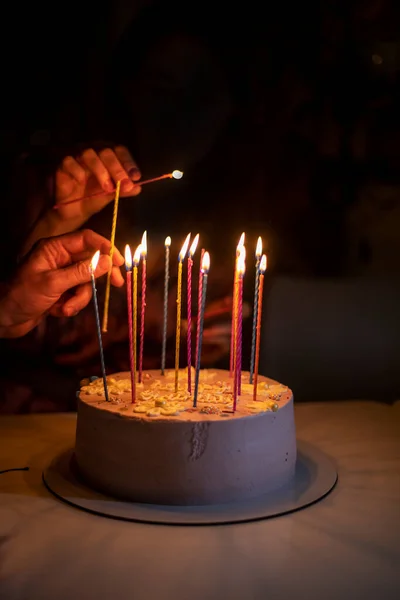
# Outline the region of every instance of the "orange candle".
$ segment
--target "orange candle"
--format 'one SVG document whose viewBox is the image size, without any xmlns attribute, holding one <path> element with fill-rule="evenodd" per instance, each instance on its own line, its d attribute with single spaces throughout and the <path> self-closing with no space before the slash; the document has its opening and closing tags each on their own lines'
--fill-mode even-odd
<svg viewBox="0 0 400 600">
<path fill-rule="evenodd" d="M 263 290 L 264 278 L 264 274 L 267 267 L 267 259 L 266 255 L 263 255 L 260 262 L 260 266 L 258 296 L 257 318 L 256 337 L 255 360 L 254 370 L 253 387 L 253 400 L 256 401 L 257 397 L 257 389 L 258 371 L 259 365 L 260 343 L 261 322 L 262 310 Z"/>
</svg>

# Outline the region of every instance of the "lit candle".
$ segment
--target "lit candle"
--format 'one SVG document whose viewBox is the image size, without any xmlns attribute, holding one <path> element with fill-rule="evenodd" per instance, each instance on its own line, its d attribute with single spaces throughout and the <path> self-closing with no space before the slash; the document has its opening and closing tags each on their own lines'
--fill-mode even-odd
<svg viewBox="0 0 400 600">
<path fill-rule="evenodd" d="M 205 252 L 202 261 L 201 265 L 201 269 L 203 276 L 202 291 L 202 295 L 200 311 L 200 326 L 198 339 L 197 344 L 197 356 L 198 358 L 196 366 L 195 377 L 194 393 L 193 400 L 193 407 L 197 406 L 198 391 L 199 385 L 200 366 L 201 360 L 201 353 L 203 333 L 205 308 L 208 274 L 210 266 L 210 257 L 208 252 Z"/>
<path fill-rule="evenodd" d="M 256 331 L 257 323 L 258 297 L 259 280 L 260 272 L 260 263 L 262 252 L 262 240 L 259 236 L 257 243 L 255 257 L 256 257 L 255 270 L 255 288 L 254 292 L 253 315 L 252 335 L 251 348 L 250 373 L 250 384 L 253 383 L 254 366 L 255 356 Z"/>
<path fill-rule="evenodd" d="M 99 259 L 100 255 L 100 251 L 97 251 L 92 258 L 89 268 L 91 279 L 93 294 L 93 300 L 95 313 L 97 332 L 100 354 L 101 367 L 103 380 L 104 390 L 106 401 L 109 401 L 108 388 L 107 383 L 103 348 L 99 313 L 95 280 L 94 273 L 96 269 Z"/>
<path fill-rule="evenodd" d="M 237 269 L 237 263 L 241 248 L 244 244 L 245 238 L 245 233 L 243 232 L 240 238 L 237 246 L 236 253 L 234 271 L 233 291 L 232 302 L 232 313 L 231 336 L 230 359 L 230 376 L 232 377 L 235 369 L 235 365 L 236 345 L 235 341 L 236 335 L 236 323 L 237 317 L 236 312 L 237 286 L 238 282 Z"/>
<path fill-rule="evenodd" d="M 131 390 L 132 404 L 135 400 L 134 395 L 135 384 L 134 375 L 133 350 L 133 328 L 132 303 L 133 299 L 132 282 L 132 258 L 131 251 L 129 245 L 125 245 L 125 257 L 127 293 L 128 319 L 129 341 L 129 358 L 130 362 L 131 384 Z"/>
<path fill-rule="evenodd" d="M 161 370 L 161 374 L 164 375 L 165 373 L 166 351 L 167 331 L 168 317 L 168 296 L 169 274 L 169 260 L 170 252 L 171 238 L 169 235 L 165 240 L 165 264 L 164 287 L 163 326 L 162 345 Z"/>
<path fill-rule="evenodd" d="M 111 233 L 111 246 L 110 251 L 111 265 L 107 275 L 106 287 L 105 294 L 105 298 L 102 328 L 103 332 L 107 332 L 108 324 L 109 303 L 110 295 L 111 278 L 112 268 L 112 263 L 114 251 L 117 219 L 120 191 L 120 181 L 118 181 L 116 185 L 114 205 L 112 224 Z"/>
<path fill-rule="evenodd" d="M 190 239 L 190 234 L 188 234 L 180 252 L 178 258 L 178 269 L 177 292 L 177 306 L 176 329 L 176 337 L 175 360 L 175 393 L 179 392 L 178 391 L 179 379 L 179 363 L 180 341 L 181 319 L 182 290 L 182 269 L 183 261 L 186 255 Z"/>
<path fill-rule="evenodd" d="M 200 330 L 200 318 L 201 306 L 202 290 L 203 274 L 201 268 L 202 263 L 205 251 L 204 249 L 201 250 L 200 263 L 199 275 L 198 286 L 198 290 L 197 313 L 196 336 L 196 346 L 195 365 L 196 369 L 198 362 L 198 356 L 197 351 L 199 334 Z"/>
<path fill-rule="evenodd" d="M 255 357 L 255 362 L 253 384 L 253 400 L 256 401 L 257 397 L 257 384 L 259 363 L 260 345 L 260 334 L 261 330 L 262 310 L 263 289 L 264 279 L 264 274 L 267 267 L 267 259 L 266 255 L 263 255 L 260 262 L 260 271 L 258 297 L 257 320 L 256 346 Z"/>
<path fill-rule="evenodd" d="M 145 318 L 146 296 L 146 269 L 147 247 L 147 233 L 146 230 L 143 234 L 141 244 L 142 273 L 142 283 L 141 306 L 140 336 L 139 349 L 139 373 L 138 380 L 140 384 L 142 381 L 143 358 L 144 342 L 144 326 Z"/>
<path fill-rule="evenodd" d="M 192 327 L 192 276 L 193 256 L 196 250 L 198 243 L 199 238 L 199 234 L 197 234 L 194 239 L 190 247 L 188 255 L 187 289 L 187 354 L 188 376 L 188 391 L 191 395 L 191 365 L 192 361 L 191 357 L 192 345 L 192 335 L 191 331 Z"/>
<path fill-rule="evenodd" d="M 243 296 L 243 281 L 245 270 L 245 249 L 242 245 L 237 262 L 237 290 L 236 301 L 237 305 L 236 312 L 236 333 L 235 337 L 236 341 L 235 366 L 234 379 L 234 400 L 233 409 L 235 412 L 237 405 L 237 399 L 241 394 L 241 378 L 242 356 L 242 318 Z"/>
<path fill-rule="evenodd" d="M 136 380 L 137 358 L 137 310 L 138 288 L 138 266 L 140 261 L 141 251 L 141 245 L 139 245 L 136 250 L 134 254 L 133 261 L 133 290 L 132 294 L 133 320 L 132 334 L 133 342 L 133 377 L 132 400 L 134 403 L 136 400 Z"/>
</svg>

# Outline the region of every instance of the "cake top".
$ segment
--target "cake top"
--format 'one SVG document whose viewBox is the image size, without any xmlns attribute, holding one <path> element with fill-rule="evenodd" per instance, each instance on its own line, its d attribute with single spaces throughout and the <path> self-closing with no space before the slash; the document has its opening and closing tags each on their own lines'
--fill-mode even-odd
<svg viewBox="0 0 400 600">
<path fill-rule="evenodd" d="M 205 421 L 248 417 L 267 412 L 275 412 L 290 401 L 292 393 L 289 388 L 275 381 L 259 375 L 258 380 L 256 402 L 253 397 L 253 384 L 249 384 L 249 372 L 242 371 L 241 395 L 238 397 L 236 411 L 233 411 L 233 380 L 228 371 L 213 369 L 205 369 L 200 372 L 197 406 L 193 408 L 193 395 L 189 394 L 187 387 L 187 369 L 180 369 L 178 392 L 175 392 L 175 370 L 167 370 L 163 376 L 157 370 L 143 371 L 143 382 L 136 385 L 136 401 L 132 404 L 131 395 L 131 381 L 129 372 L 116 373 L 106 378 L 110 401 L 106 401 L 102 377 L 82 380 L 79 395 L 80 401 L 88 405 L 129 418 L 153 420 Z M 192 369 L 192 389 L 194 386 L 195 369 Z"/>
</svg>

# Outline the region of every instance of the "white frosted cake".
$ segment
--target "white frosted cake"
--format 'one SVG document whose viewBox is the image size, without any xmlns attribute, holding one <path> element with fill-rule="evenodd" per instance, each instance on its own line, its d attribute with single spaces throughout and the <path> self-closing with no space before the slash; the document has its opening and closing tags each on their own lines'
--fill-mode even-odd
<svg viewBox="0 0 400 600">
<path fill-rule="evenodd" d="M 193 397 L 187 393 L 187 370 L 179 370 L 179 391 L 175 394 L 174 371 L 169 371 L 163 376 L 157 371 L 146 371 L 143 375 L 143 383 L 137 385 L 136 402 L 132 404 L 130 372 L 119 373 L 107 378 L 110 402 L 105 399 L 102 379 L 83 380 L 79 395 L 75 455 L 77 468 L 82 478 L 92 487 L 110 496 L 136 502 L 170 505 L 198 505 L 228 503 L 249 499 L 275 490 L 289 482 L 294 476 L 296 459 L 296 436 L 292 393 L 290 389 L 263 376 L 258 377 L 257 401 L 253 402 L 253 386 L 249 384 L 249 372 L 242 373 L 242 393 L 233 412 L 232 379 L 226 370 L 201 370 L 197 406 L 193 408 Z"/>
</svg>

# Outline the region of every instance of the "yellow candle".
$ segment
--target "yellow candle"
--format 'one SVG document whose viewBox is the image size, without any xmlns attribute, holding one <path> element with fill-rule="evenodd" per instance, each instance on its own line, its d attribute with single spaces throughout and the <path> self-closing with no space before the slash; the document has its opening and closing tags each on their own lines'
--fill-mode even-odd
<svg viewBox="0 0 400 600">
<path fill-rule="evenodd" d="M 180 252 L 178 258 L 178 270 L 177 293 L 177 307 L 176 330 L 176 337 L 175 360 L 175 392 L 178 393 L 179 377 L 179 363 L 180 341 L 181 319 L 182 291 L 182 273 L 183 261 L 187 252 L 188 247 L 190 239 L 190 234 L 188 234 Z"/>
<path fill-rule="evenodd" d="M 111 246 L 110 251 L 111 265 L 107 275 L 105 295 L 105 300 L 103 318 L 102 331 L 107 333 L 108 323 L 109 302 L 110 294 L 110 290 L 112 267 L 112 262 L 114 250 L 116 229 L 118 210 L 120 190 L 120 181 L 118 181 L 116 186 L 114 206 L 112 225 L 111 234 Z"/>
<path fill-rule="evenodd" d="M 138 266 L 140 261 L 141 251 L 141 245 L 139 245 L 136 250 L 133 259 L 133 300 L 132 304 L 133 320 L 132 327 L 133 349 L 133 378 L 136 383 L 137 359 L 137 326 L 138 284 Z"/>
<path fill-rule="evenodd" d="M 245 237 L 245 233 L 243 232 L 240 238 L 236 249 L 236 253 L 234 273 L 233 295 L 232 300 L 232 321 L 231 328 L 230 369 L 230 376 L 232 377 L 234 373 L 234 369 L 236 362 L 236 334 L 237 312 L 237 304 L 238 284 L 239 286 L 238 277 L 238 273 L 237 264 L 239 256 L 240 256 L 241 248 L 244 247 Z"/>
</svg>

